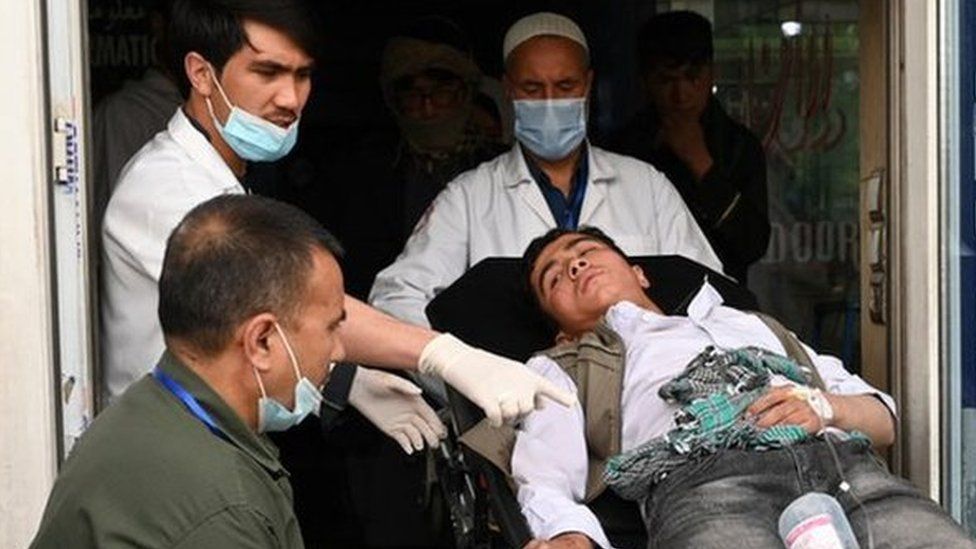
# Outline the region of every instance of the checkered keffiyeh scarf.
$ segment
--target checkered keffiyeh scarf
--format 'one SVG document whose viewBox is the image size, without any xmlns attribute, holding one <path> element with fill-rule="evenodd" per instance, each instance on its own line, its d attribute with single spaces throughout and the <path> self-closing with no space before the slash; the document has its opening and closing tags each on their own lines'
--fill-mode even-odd
<svg viewBox="0 0 976 549">
<path fill-rule="evenodd" d="M 678 467 L 697 459 L 713 455 L 724 449 L 739 449 L 764 450 L 784 447 L 808 439 L 808 433 L 801 426 L 789 425 L 760 428 L 744 416 L 746 409 L 767 390 L 771 375 L 779 374 L 798 384 L 810 385 L 803 368 L 791 359 L 752 346 L 723 352 L 709 346 L 693 360 L 682 373 L 660 389 L 659 394 L 666 402 L 682 406 L 674 415 L 676 427 L 663 436 L 655 438 L 634 449 L 610 458 L 604 472 L 604 481 L 623 498 L 638 501 L 647 496 L 653 486 Z"/>
</svg>

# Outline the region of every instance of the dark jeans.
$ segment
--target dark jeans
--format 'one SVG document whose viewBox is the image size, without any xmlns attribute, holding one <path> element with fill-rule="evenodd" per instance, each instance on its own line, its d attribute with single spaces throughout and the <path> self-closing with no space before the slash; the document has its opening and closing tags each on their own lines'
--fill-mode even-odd
<svg viewBox="0 0 976 549">
<path fill-rule="evenodd" d="M 891 475 L 863 441 L 834 442 L 844 476 L 851 486 L 851 495 L 838 490 L 841 479 L 826 442 L 818 439 L 794 447 L 771 451 L 727 451 L 680 468 L 662 481 L 644 502 L 650 548 L 723 548 L 784 547 L 778 535 L 778 516 L 790 502 L 806 492 L 819 491 L 834 495 L 843 506 L 862 549 L 869 548 L 869 527 L 874 548 L 975 548 L 976 544 L 941 508 L 903 480 Z"/>
</svg>

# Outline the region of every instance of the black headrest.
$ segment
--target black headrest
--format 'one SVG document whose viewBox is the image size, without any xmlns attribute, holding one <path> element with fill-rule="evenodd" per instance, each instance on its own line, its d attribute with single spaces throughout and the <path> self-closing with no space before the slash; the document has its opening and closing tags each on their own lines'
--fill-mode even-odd
<svg viewBox="0 0 976 549">
<path fill-rule="evenodd" d="M 525 291 L 520 258 L 489 258 L 478 263 L 434 299 L 426 308 L 427 317 L 434 329 L 451 333 L 469 343 L 516 360 L 525 361 L 533 354 L 554 345 L 555 330 Z M 633 263 L 641 266 L 651 283 L 647 293 L 662 310 L 669 314 L 682 314 L 707 274 L 711 284 L 723 297 L 727 305 L 744 310 L 758 310 L 757 300 L 751 292 L 721 274 L 681 256 L 670 255 L 631 258 Z"/>
</svg>

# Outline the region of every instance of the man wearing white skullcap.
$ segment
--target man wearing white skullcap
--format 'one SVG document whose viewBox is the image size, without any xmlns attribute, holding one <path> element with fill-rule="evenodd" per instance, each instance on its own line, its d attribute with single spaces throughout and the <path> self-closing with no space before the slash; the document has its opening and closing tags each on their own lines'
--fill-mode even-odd
<svg viewBox="0 0 976 549">
<path fill-rule="evenodd" d="M 554 36 L 566 38 L 580 45 L 588 54 L 589 48 L 585 37 L 579 26 L 567 17 L 549 12 L 541 12 L 521 18 L 507 31 L 503 44 L 503 59 L 507 60 L 511 52 L 519 45 L 536 36 Z"/>
<path fill-rule="evenodd" d="M 505 35 L 502 52 L 506 69 L 504 84 L 508 98 L 514 102 L 516 143 L 510 151 L 457 177 L 440 194 L 418 223 L 398 260 L 378 274 L 369 297 L 378 308 L 415 323 L 429 324 L 423 310 L 432 298 L 483 258 L 519 256 L 531 240 L 555 227 L 575 229 L 579 225 L 599 226 L 630 255 L 680 254 L 720 271 L 721 264 L 673 186 L 662 174 L 648 164 L 635 159 L 610 153 L 588 144 L 586 137 L 588 99 L 593 80 L 587 39 L 577 24 L 567 17 L 553 13 L 536 13 L 516 21 Z"/>
</svg>

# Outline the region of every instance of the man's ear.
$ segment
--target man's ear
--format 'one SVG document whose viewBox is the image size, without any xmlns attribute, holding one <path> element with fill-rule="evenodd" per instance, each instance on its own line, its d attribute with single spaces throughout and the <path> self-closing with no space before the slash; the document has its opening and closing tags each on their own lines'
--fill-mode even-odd
<svg viewBox="0 0 976 549">
<path fill-rule="evenodd" d="M 641 287 L 645 289 L 650 288 L 650 281 L 645 275 L 642 268 L 636 264 L 631 266 L 635 274 Z"/>
<path fill-rule="evenodd" d="M 190 83 L 192 89 L 197 93 L 204 97 L 210 97 L 214 90 L 213 79 L 218 76 L 212 73 L 213 70 L 208 62 L 199 54 L 195 52 L 189 52 L 184 59 L 184 68 L 187 78 Z"/>
<path fill-rule="evenodd" d="M 250 364 L 260 371 L 265 372 L 271 369 L 274 352 L 274 345 L 279 344 L 272 341 L 277 334 L 275 327 L 276 317 L 270 313 L 261 313 L 250 318 L 243 323 L 238 331 L 243 350 Z"/>
</svg>

